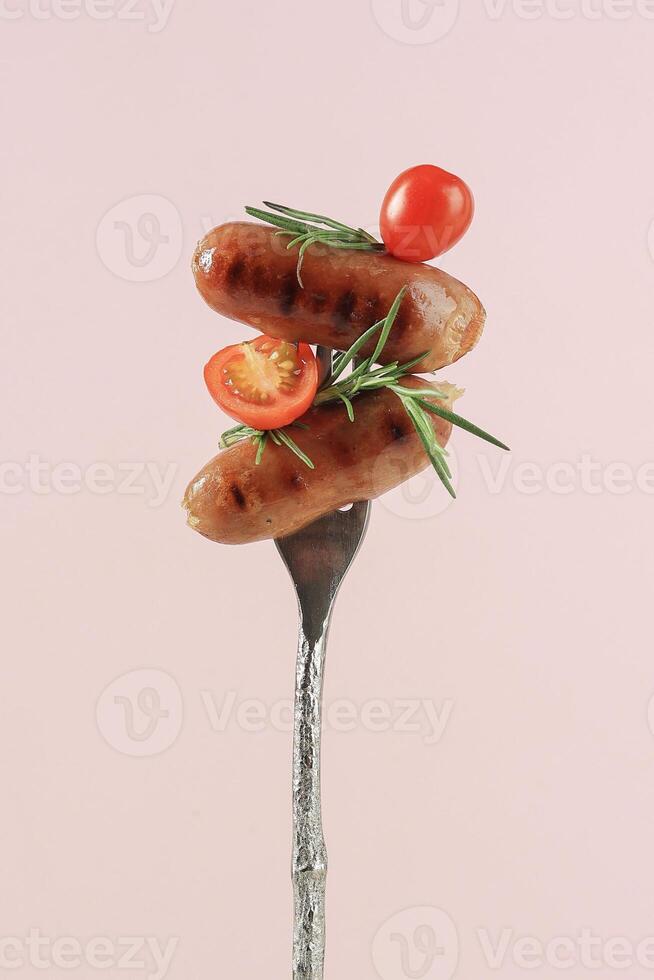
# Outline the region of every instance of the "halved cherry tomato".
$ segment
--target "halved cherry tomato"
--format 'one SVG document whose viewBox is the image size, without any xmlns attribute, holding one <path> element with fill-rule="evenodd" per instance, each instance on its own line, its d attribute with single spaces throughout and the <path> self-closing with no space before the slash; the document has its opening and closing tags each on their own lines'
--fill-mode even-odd
<svg viewBox="0 0 654 980">
<path fill-rule="evenodd" d="M 380 228 L 382 237 L 388 251 L 397 258 L 409 261 L 420 262 L 436 257 L 454 246 L 466 232 L 474 216 L 474 200 L 470 188 L 458 177 L 433 165 L 419 165 L 403 172 L 393 181 L 385 196 L 380 213 Z"/>
<path fill-rule="evenodd" d="M 311 347 L 304 343 L 295 344 L 263 335 L 252 341 L 230 346 L 216 353 L 205 366 L 204 377 L 211 396 L 226 413 L 235 419 L 257 429 L 266 430 L 285 426 L 300 417 L 312 404 L 318 385 L 318 365 Z"/>
</svg>

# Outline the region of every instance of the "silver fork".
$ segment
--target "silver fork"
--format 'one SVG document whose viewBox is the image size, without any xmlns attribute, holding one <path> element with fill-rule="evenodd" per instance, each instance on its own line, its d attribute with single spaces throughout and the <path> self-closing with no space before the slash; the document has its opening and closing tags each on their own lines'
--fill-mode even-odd
<svg viewBox="0 0 654 980">
<path fill-rule="evenodd" d="M 327 858 L 321 815 L 320 772 L 322 696 L 327 636 L 334 604 L 340 586 L 359 549 L 367 529 L 371 505 L 369 501 L 354 503 L 349 510 L 332 512 L 295 533 L 275 542 L 294 584 L 299 606 L 299 628 L 294 716 L 293 777 L 293 839 L 292 872 L 294 889 L 293 980 L 323 980 L 325 940 L 325 898 Z M 331 364 L 331 351 L 319 347 L 318 355 L 324 369 Z"/>
</svg>

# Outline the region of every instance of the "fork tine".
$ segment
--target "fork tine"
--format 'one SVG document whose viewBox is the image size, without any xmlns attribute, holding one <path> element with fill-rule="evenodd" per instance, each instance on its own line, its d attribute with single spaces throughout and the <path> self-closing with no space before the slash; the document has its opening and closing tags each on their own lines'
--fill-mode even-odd
<svg viewBox="0 0 654 980">
<path fill-rule="evenodd" d="M 319 387 L 331 373 L 333 361 L 333 351 L 329 348 L 321 346 L 317 346 L 317 358 L 319 366 Z"/>
<path fill-rule="evenodd" d="M 371 506 L 370 501 L 358 501 L 346 510 L 337 510 L 322 517 L 296 532 L 274 542 L 288 570 L 296 590 L 305 618 L 314 618 L 312 611 L 315 606 L 316 613 L 325 614 L 360 547 L 368 525 Z"/>
</svg>

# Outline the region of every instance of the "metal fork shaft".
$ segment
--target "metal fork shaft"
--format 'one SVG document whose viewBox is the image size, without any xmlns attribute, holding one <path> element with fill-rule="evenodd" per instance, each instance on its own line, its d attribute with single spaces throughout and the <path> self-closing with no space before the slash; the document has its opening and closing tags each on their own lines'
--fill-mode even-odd
<svg viewBox="0 0 654 980">
<path fill-rule="evenodd" d="M 327 867 L 327 855 L 322 825 L 320 776 L 322 695 L 327 637 L 333 605 L 340 586 L 365 536 L 370 512 L 370 503 L 359 501 L 346 511 L 338 511 L 325 515 L 299 531 L 275 542 L 293 582 L 298 600 L 300 622 L 296 674 L 293 759 L 293 838 L 292 871 L 294 891 L 293 980 L 323 980 L 325 948 L 325 898 Z M 318 347 L 318 357 L 324 370 L 328 370 L 331 360 L 331 351 Z"/>
<path fill-rule="evenodd" d="M 293 844 L 292 867 L 295 905 L 293 955 L 293 980 L 323 980 L 325 940 L 325 897 L 327 866 L 327 855 L 322 825 L 320 788 L 322 691 L 327 634 L 331 609 L 327 610 L 323 623 L 306 623 L 302 609 L 297 660 L 294 721 L 293 777 Z"/>
</svg>

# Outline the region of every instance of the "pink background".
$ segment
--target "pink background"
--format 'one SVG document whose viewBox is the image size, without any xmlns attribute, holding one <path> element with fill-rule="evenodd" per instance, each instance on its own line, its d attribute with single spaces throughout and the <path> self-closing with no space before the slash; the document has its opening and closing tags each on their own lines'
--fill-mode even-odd
<svg viewBox="0 0 654 980">
<path fill-rule="evenodd" d="M 510 937 L 497 977 L 555 976 L 551 961 L 528 971 L 513 947 L 520 936 L 544 945 L 587 928 L 603 942 L 596 971 L 577 958 L 569 975 L 644 977 L 652 970 L 635 959 L 618 972 L 616 950 L 654 935 L 652 907 L 654 771 L 652 629 L 652 302 L 654 214 L 652 119 L 654 21 L 645 4 L 561 1 L 544 9 L 494 2 L 416 6 L 402 22 L 401 0 L 247 3 L 176 0 L 164 24 L 149 3 L 81 8 L 6 0 L 0 20 L 3 217 L 2 491 L 4 676 L 0 689 L 2 894 L 0 940 L 11 937 L 16 977 L 69 975 L 62 964 L 38 970 L 24 945 L 30 929 L 85 945 L 94 937 L 178 940 L 167 978 L 278 977 L 290 975 L 290 739 L 276 709 L 292 692 L 296 621 L 293 591 L 271 543 L 232 549 L 209 544 L 186 528 L 179 503 L 186 482 L 214 452 L 224 422 L 202 388 L 201 368 L 210 353 L 248 333 L 205 308 L 194 291 L 187 261 L 203 230 L 268 197 L 372 226 L 385 188 L 397 172 L 414 163 L 434 162 L 465 176 L 476 193 L 477 217 L 468 236 L 441 264 L 479 293 L 490 315 L 479 350 L 445 373 L 468 390 L 460 410 L 510 442 L 510 459 L 461 433 L 455 437 L 459 499 L 451 505 L 425 482 L 375 505 L 368 539 L 338 601 L 328 657 L 327 700 L 357 708 L 354 729 L 332 722 L 325 736 L 324 806 L 330 856 L 328 978 L 482 977 L 492 971 L 479 934 Z M 397 722 L 405 700 L 427 701 L 447 724 L 431 739 L 424 705 L 414 711 L 422 733 Z M 85 961 L 77 975 L 147 978 L 155 968 L 121 965 L 116 954 L 104 971 Z M 419 925 L 435 928 L 442 951 L 430 960 L 420 951 Z M 210 714 L 232 698 L 237 703 L 223 725 Z M 168 491 L 158 494 L 150 472 L 172 477 Z M 254 715 L 236 714 L 239 704 L 255 700 Z"/>
</svg>

